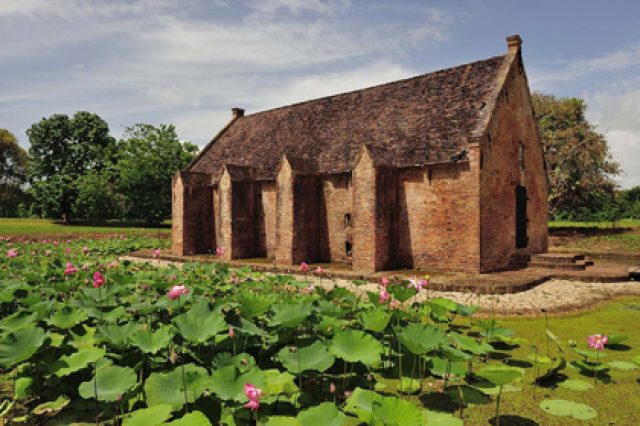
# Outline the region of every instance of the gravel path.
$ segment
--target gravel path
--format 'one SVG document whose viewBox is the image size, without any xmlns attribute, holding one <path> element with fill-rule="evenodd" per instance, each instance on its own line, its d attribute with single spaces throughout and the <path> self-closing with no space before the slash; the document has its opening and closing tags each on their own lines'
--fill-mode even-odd
<svg viewBox="0 0 640 426">
<path fill-rule="evenodd" d="M 472 293 L 423 290 L 416 298 L 419 302 L 429 298 L 444 297 L 463 304 L 471 304 L 480 306 L 481 310 L 488 313 L 494 311 L 499 315 L 532 315 L 541 314 L 543 309 L 551 313 L 566 312 L 589 307 L 594 304 L 620 296 L 640 296 L 640 282 L 634 281 L 604 283 L 584 282 L 564 280 L 550 280 L 529 290 L 513 294 L 495 295 L 477 295 Z M 379 292 L 379 284 L 370 283 L 358 286 L 347 280 L 337 279 L 320 278 L 309 275 L 306 279 L 314 285 L 329 289 L 335 285 L 346 288 L 357 295 L 365 296 L 368 291 Z M 172 263 L 168 261 L 144 259 L 150 263 L 159 266 L 166 266 Z M 120 260 L 128 260 L 136 262 L 142 262 L 139 258 L 124 256 Z"/>
</svg>

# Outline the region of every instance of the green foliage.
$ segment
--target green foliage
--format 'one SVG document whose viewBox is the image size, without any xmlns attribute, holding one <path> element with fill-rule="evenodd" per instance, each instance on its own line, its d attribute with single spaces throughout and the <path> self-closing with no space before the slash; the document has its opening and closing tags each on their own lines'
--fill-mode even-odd
<svg viewBox="0 0 640 426">
<path fill-rule="evenodd" d="M 18 213 L 18 206 L 22 203 L 26 202 L 26 197 L 22 187 L 26 181 L 27 154 L 25 150 L 20 147 L 17 140 L 13 134 L 7 130 L 0 128 L 0 217 L 7 216 L 16 216 Z"/>
<path fill-rule="evenodd" d="M 583 218 L 592 212 L 597 212 L 603 209 L 612 198 L 616 184 L 612 177 L 620 173 L 619 165 L 613 160 L 606 140 L 602 134 L 598 132 L 595 126 L 587 121 L 585 116 L 586 104 L 583 100 L 575 98 L 559 98 L 534 92 L 532 98 L 544 150 L 550 186 L 549 202 L 551 214 L 558 218 L 576 219 Z"/>
<path fill-rule="evenodd" d="M 546 412 L 554 416 L 569 417 L 579 420 L 590 420 L 597 417 L 597 412 L 591 407 L 585 404 L 572 401 L 557 399 L 545 399 L 540 403 L 540 407 Z"/>
<path fill-rule="evenodd" d="M 148 223 L 159 223 L 169 216 L 171 212 L 171 185 L 172 179 L 176 172 L 186 166 L 193 158 L 197 152 L 197 147 L 187 142 L 183 143 L 178 139 L 174 125 L 161 125 L 157 127 L 147 124 L 137 124 L 125 130 L 124 139 L 119 142 L 120 156 L 116 166 L 117 184 L 118 192 L 124 196 L 124 214 L 127 219 L 141 219 Z"/>
</svg>

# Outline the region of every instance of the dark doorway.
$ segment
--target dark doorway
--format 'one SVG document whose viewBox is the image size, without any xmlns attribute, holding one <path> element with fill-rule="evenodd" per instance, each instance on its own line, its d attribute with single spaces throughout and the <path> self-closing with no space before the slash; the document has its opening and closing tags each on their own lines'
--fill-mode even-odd
<svg viewBox="0 0 640 426">
<path fill-rule="evenodd" d="M 516 199 L 516 213 L 515 217 L 516 223 L 516 248 L 524 248 L 528 246 L 527 225 L 528 221 L 527 214 L 527 192 L 525 186 L 517 186 L 515 191 Z"/>
</svg>

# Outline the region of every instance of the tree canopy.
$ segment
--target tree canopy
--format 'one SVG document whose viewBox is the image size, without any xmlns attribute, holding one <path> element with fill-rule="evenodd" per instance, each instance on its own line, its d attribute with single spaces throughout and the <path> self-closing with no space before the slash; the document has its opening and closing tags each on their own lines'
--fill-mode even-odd
<svg viewBox="0 0 640 426">
<path fill-rule="evenodd" d="M 16 138 L 9 130 L 0 128 L 0 216 L 16 215 L 19 204 L 24 201 L 25 197 L 23 186 L 26 181 L 26 170 L 28 159 L 26 151 L 20 147 Z"/>
<path fill-rule="evenodd" d="M 550 212 L 554 217 L 576 219 L 586 211 L 595 211 L 601 208 L 602 204 L 613 198 L 616 185 L 613 177 L 621 172 L 619 165 L 612 157 L 605 137 L 597 131 L 596 127 L 585 118 L 586 104 L 583 100 L 575 98 L 560 98 L 550 95 L 533 93 L 533 101 L 547 164 L 550 183 Z"/>
</svg>

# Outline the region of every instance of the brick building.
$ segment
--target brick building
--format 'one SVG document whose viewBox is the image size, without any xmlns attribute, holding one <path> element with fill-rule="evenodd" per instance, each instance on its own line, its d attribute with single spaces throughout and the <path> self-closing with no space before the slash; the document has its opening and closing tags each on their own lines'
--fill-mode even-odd
<svg viewBox="0 0 640 426">
<path fill-rule="evenodd" d="M 351 264 L 354 270 L 366 272 L 402 268 L 486 272 L 506 267 L 514 255 L 546 252 L 548 244 L 547 213 L 548 190 L 543 152 L 534 117 L 527 80 L 520 51 L 520 36 L 509 36 L 507 54 L 395 82 L 247 115 L 236 107 L 231 120 L 184 171 L 178 172 L 173 181 L 173 252 L 179 254 L 211 253 L 224 246 L 224 259 L 267 257 L 284 266 L 307 262 L 341 262 Z"/>
</svg>

